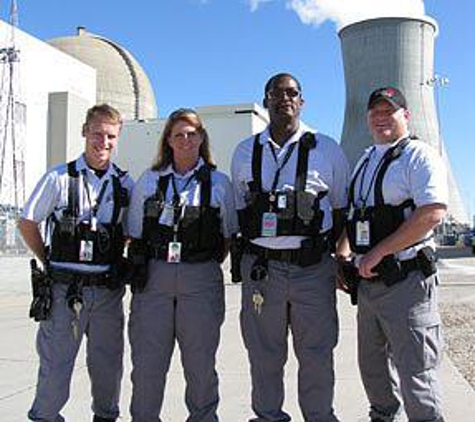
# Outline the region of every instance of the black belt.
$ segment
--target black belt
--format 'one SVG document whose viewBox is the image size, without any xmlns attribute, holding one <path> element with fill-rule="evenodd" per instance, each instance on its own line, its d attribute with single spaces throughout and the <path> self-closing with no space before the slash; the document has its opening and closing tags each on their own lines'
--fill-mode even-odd
<svg viewBox="0 0 475 422">
<path fill-rule="evenodd" d="M 388 286 L 395 284 L 407 278 L 410 272 L 415 271 L 421 271 L 426 278 L 436 273 L 435 258 L 433 262 L 429 262 L 424 256 L 421 249 L 416 257 L 406 260 L 399 260 L 393 256 L 384 257 L 380 264 L 375 266 L 373 270 L 379 274 L 371 279 L 374 281 L 382 281 Z"/>
<path fill-rule="evenodd" d="M 252 254 L 257 256 L 266 260 L 273 260 L 285 262 L 304 267 L 319 263 L 322 257 L 322 254 L 328 250 L 328 240 L 324 239 L 316 246 L 294 249 L 272 249 L 263 247 L 250 242 L 247 242 L 244 248 L 244 253 Z"/>
<path fill-rule="evenodd" d="M 217 253 L 219 252 L 215 250 L 206 250 L 202 251 L 188 251 L 182 252 L 180 262 L 193 263 L 197 263 L 209 261 L 214 260 L 218 260 Z M 163 261 L 167 261 L 168 257 L 168 250 L 166 250 L 161 247 L 149 247 L 148 250 L 147 256 L 152 259 Z"/>
<path fill-rule="evenodd" d="M 112 279 L 110 272 L 100 273 L 93 273 L 75 272 L 70 270 L 62 269 L 52 269 L 48 272 L 54 282 L 65 284 L 79 283 L 86 287 L 92 286 L 103 287 L 108 287 L 111 285 Z"/>
</svg>

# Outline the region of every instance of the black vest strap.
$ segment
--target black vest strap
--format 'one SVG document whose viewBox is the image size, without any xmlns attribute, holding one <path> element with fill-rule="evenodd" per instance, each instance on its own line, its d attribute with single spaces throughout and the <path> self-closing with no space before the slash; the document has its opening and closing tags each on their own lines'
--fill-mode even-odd
<svg viewBox="0 0 475 422">
<path fill-rule="evenodd" d="M 263 146 L 260 142 L 260 134 L 256 134 L 254 140 L 252 162 L 252 167 L 253 185 L 251 190 L 257 192 L 262 192 L 262 160 Z"/>
<path fill-rule="evenodd" d="M 308 159 L 310 150 L 316 147 L 317 143 L 315 134 L 306 131 L 301 137 L 299 141 L 299 149 L 298 154 L 295 184 L 295 191 L 305 191 L 308 171 Z M 252 160 L 252 167 L 253 185 L 251 190 L 258 192 L 262 192 L 262 163 L 263 145 L 259 142 L 260 134 L 256 134 L 254 140 Z"/>
<path fill-rule="evenodd" d="M 383 159 L 384 160 L 378 172 L 374 187 L 374 202 L 375 206 L 384 205 L 384 198 L 382 190 L 382 183 L 389 166 L 395 159 L 399 158 L 403 150 L 412 138 L 409 137 L 402 140 L 395 146 L 388 150 Z M 349 185 L 349 203 L 355 206 L 355 184 L 361 172 L 365 165 L 365 160 L 363 160 L 357 169 Z"/>
<path fill-rule="evenodd" d="M 200 206 L 209 206 L 211 201 L 211 171 L 213 170 L 212 166 L 204 165 L 196 172 L 196 177 L 197 181 L 201 184 L 200 199 Z M 170 178 L 171 178 L 171 173 L 164 176 L 159 177 L 157 184 L 157 198 L 161 193 L 163 201 L 165 201 Z"/>
<path fill-rule="evenodd" d="M 212 169 L 207 165 L 203 165 L 196 173 L 196 177 L 198 181 L 201 185 L 200 196 L 200 206 L 202 207 L 206 206 L 206 207 L 210 205 L 211 199 L 211 173 Z"/>
<path fill-rule="evenodd" d="M 157 183 L 157 187 L 156 196 L 160 198 L 160 194 L 162 195 L 161 197 L 164 201 L 165 200 L 170 178 L 171 178 L 171 172 L 170 174 L 163 176 L 159 177 Z"/>
<path fill-rule="evenodd" d="M 67 163 L 67 170 L 69 178 L 68 191 L 68 203 L 67 207 L 73 217 L 79 217 L 79 173 L 76 167 L 76 160 Z M 113 164 L 113 166 L 119 176 L 112 175 L 112 179 L 114 206 L 112 214 L 111 225 L 116 225 L 120 213 L 121 205 L 121 190 L 122 188 L 120 178 L 124 177 L 127 173 L 127 172 L 120 169 L 117 165 Z"/>
<path fill-rule="evenodd" d="M 310 132 L 305 132 L 302 136 L 299 142 L 299 146 L 295 186 L 295 190 L 303 192 L 306 186 L 308 171 L 308 159 L 310 150 L 316 147 L 317 143 L 316 138 L 314 134 Z"/>
<path fill-rule="evenodd" d="M 390 164 L 395 160 L 401 156 L 403 150 L 407 145 L 411 138 L 409 137 L 400 141 L 393 147 L 388 151 L 384 158 L 384 160 L 378 173 L 376 179 L 374 187 L 374 202 L 375 206 L 379 206 L 384 205 L 384 199 L 382 186 L 384 177 L 387 171 Z"/>
<path fill-rule="evenodd" d="M 67 208 L 71 216 L 75 217 L 79 217 L 79 203 L 78 199 L 79 195 L 78 190 L 78 181 L 79 173 L 76 168 L 76 161 L 72 161 L 67 163 L 67 170 L 69 178 L 68 185 L 68 203 Z"/>
</svg>

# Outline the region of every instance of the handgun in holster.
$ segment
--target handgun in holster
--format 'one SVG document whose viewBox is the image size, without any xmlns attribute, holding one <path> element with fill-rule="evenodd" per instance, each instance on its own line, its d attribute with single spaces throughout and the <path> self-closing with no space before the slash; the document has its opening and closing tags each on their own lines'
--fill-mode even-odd
<svg viewBox="0 0 475 422">
<path fill-rule="evenodd" d="M 347 288 L 347 292 L 350 296 L 351 304 L 353 305 L 357 305 L 358 297 L 358 288 L 360 280 L 358 269 L 352 261 L 340 262 L 340 268 L 343 274 L 345 284 Z"/>
<path fill-rule="evenodd" d="M 407 277 L 407 274 L 402 267 L 401 262 L 393 255 L 386 255 L 372 270 L 377 273 L 377 278 L 383 282 L 388 288 L 395 284 L 403 280 Z"/>
<path fill-rule="evenodd" d="M 52 282 L 46 270 L 43 270 L 38 267 L 36 259 L 30 259 L 32 293 L 33 297 L 29 311 L 29 317 L 38 322 L 39 321 L 47 320 L 50 316 L 52 305 Z"/>
<path fill-rule="evenodd" d="M 419 267 L 423 274 L 426 278 L 436 273 L 437 269 L 437 265 L 438 258 L 437 254 L 435 250 L 428 246 L 419 250 L 417 254 L 418 263 Z"/>
<path fill-rule="evenodd" d="M 146 286 L 148 277 L 148 258 L 146 253 L 145 242 L 141 239 L 133 239 L 128 248 L 128 254 L 127 258 L 129 266 L 128 276 L 127 277 L 130 284 L 132 293 L 138 293 L 143 292 Z"/>
<path fill-rule="evenodd" d="M 231 267 L 231 279 L 233 283 L 238 283 L 242 281 L 241 268 L 241 263 L 242 257 L 244 253 L 244 249 L 245 241 L 243 237 L 237 235 L 233 235 L 231 241 L 230 251 Z"/>
</svg>

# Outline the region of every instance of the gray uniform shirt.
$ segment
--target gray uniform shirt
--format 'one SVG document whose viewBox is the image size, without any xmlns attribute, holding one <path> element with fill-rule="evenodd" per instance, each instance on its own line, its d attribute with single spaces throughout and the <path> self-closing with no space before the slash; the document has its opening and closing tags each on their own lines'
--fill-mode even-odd
<svg viewBox="0 0 475 422">
<path fill-rule="evenodd" d="M 428 144 L 418 140 L 410 140 L 403 150 L 400 156 L 390 164 L 383 179 L 382 187 L 384 202 L 391 205 L 398 205 L 409 199 L 413 199 L 416 207 L 432 204 L 440 204 L 447 205 L 448 199 L 447 172 L 444 163 L 438 152 Z M 374 206 L 374 183 L 370 186 L 373 175 L 386 151 L 399 141 L 389 144 L 378 144 L 368 148 L 355 167 L 355 172 L 360 167 L 362 162 L 369 157 L 368 165 L 363 180 L 361 171 L 355 182 L 355 202 L 357 207 L 362 206 L 359 192 L 361 191 L 363 198 L 367 197 L 366 206 Z M 428 244 L 435 247 L 434 241 L 429 238 L 432 232 L 428 232 L 427 236 L 428 240 L 398 253 L 400 259 L 408 259 L 414 257 L 418 249 Z M 411 214 L 411 210 L 407 209 L 406 218 Z M 350 207 L 350 217 L 352 212 L 352 207 Z"/>
<path fill-rule="evenodd" d="M 165 169 L 160 171 L 156 171 L 149 169 L 144 172 L 135 185 L 132 194 L 132 198 L 128 216 L 128 223 L 129 235 L 134 238 L 142 238 L 142 233 L 144 203 L 146 199 L 154 195 L 156 191 L 158 178 L 172 173 L 180 196 L 180 203 L 183 205 L 190 205 L 197 206 L 200 202 L 200 185 L 193 175 L 204 163 L 201 158 L 196 167 L 183 175 L 176 173 L 171 165 Z M 232 234 L 236 233 L 238 228 L 231 183 L 228 177 L 222 172 L 216 170 L 211 172 L 211 193 L 210 206 L 220 208 L 221 226 L 222 232 L 225 238 L 230 238 Z M 165 200 L 166 203 L 172 203 L 174 192 L 171 181 L 169 183 Z"/>
<path fill-rule="evenodd" d="M 322 232 L 326 232 L 332 228 L 332 210 L 347 207 L 347 191 L 349 175 L 349 166 L 341 148 L 332 138 L 316 132 L 317 147 L 310 151 L 308 162 L 308 175 L 305 190 L 316 195 L 323 190 L 329 192 L 321 201 L 321 208 L 324 213 Z M 276 170 L 284 159 L 291 144 L 298 142 L 303 134 L 310 130 L 301 123 L 297 132 L 287 141 L 283 147 L 279 147 L 272 139 L 268 128 L 261 134 L 259 140 L 263 146 L 262 159 L 262 186 L 264 191 L 270 191 Z M 245 209 L 246 205 L 245 197 L 249 189 L 248 184 L 252 179 L 252 159 L 254 136 L 241 142 L 235 150 L 232 161 L 232 177 L 237 210 Z M 294 190 L 298 152 L 298 148 L 295 148 L 286 165 L 282 168 L 277 187 L 277 191 L 285 191 Z M 296 249 L 300 247 L 302 236 L 279 236 L 271 238 L 256 238 L 252 242 L 264 247 L 276 249 Z M 277 163 L 272 153 L 270 143 L 272 143 L 277 156 Z"/>
<path fill-rule="evenodd" d="M 22 218 L 39 223 L 43 222 L 53 214 L 59 220 L 68 205 L 68 199 L 69 177 L 66 164 L 60 164 L 47 172 L 36 185 L 26 204 L 22 214 Z M 87 165 L 83 155 L 76 160 L 76 168 L 79 174 L 78 193 L 79 221 L 91 221 L 91 209 L 96 203 L 103 184 L 108 183 L 96 215 L 98 223 L 110 223 L 114 207 L 112 176 L 120 176 L 116 169 L 111 163 L 105 174 L 99 179 Z M 103 272 L 109 269 L 109 265 L 92 265 L 76 263 L 51 262 L 52 267 L 68 269 L 85 272 Z M 133 182 L 132 178 L 127 174 L 120 178 L 122 186 L 130 192 L 132 190 Z M 125 221 L 124 216 L 120 214 L 118 222 Z M 46 243 L 49 244 L 49 239 L 45 238 Z M 87 196 L 86 185 L 89 193 Z"/>
</svg>

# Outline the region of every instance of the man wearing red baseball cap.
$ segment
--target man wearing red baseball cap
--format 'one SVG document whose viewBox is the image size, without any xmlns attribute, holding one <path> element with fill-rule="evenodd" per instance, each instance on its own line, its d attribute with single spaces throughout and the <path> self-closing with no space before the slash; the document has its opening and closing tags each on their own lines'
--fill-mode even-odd
<svg viewBox="0 0 475 422">
<path fill-rule="evenodd" d="M 443 422 L 440 392 L 436 371 L 442 355 L 441 323 L 437 305 L 437 292 L 438 278 L 435 265 L 435 245 L 432 231 L 444 218 L 447 209 L 448 193 L 445 166 L 438 152 L 427 144 L 410 135 L 409 129 L 410 113 L 405 97 L 396 87 L 383 87 L 372 92 L 368 100 L 367 120 L 374 144 L 365 152 L 354 170 L 349 190 L 349 210 L 346 228 L 348 241 L 339 245 L 338 253 L 341 259 L 351 259 L 357 269 L 358 319 L 358 360 L 363 383 L 370 405 L 371 422 L 388 422 L 396 420 L 403 406 L 410 422 Z M 347 280 L 341 280 L 344 289 L 348 287 Z"/>
</svg>

